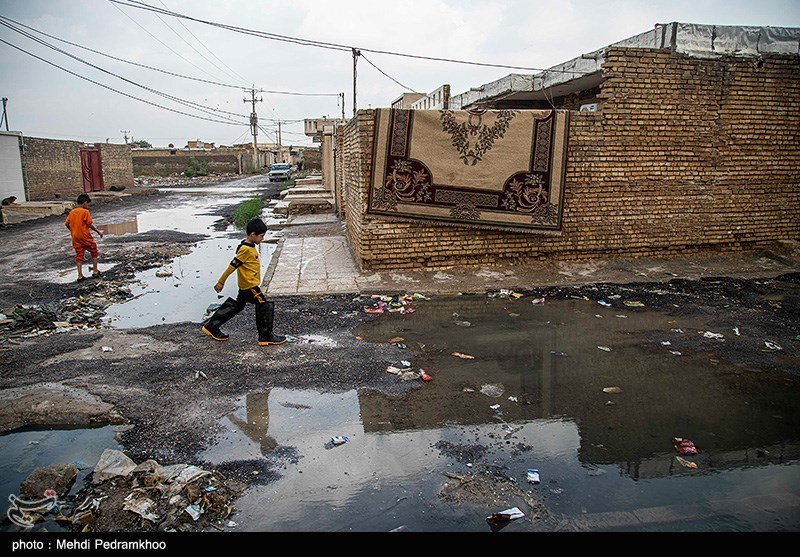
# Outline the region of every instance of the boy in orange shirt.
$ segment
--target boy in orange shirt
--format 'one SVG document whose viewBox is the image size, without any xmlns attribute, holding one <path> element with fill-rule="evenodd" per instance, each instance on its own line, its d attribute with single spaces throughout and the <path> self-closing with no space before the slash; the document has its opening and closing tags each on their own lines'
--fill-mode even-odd
<svg viewBox="0 0 800 557">
<path fill-rule="evenodd" d="M 80 194 L 76 199 L 77 206 L 70 211 L 65 222 L 66 226 L 70 231 L 72 239 L 72 245 L 76 252 L 76 258 L 78 278 L 76 278 L 79 283 L 87 278 L 83 275 L 82 266 L 85 251 L 89 251 L 93 261 L 93 277 L 99 277 L 101 273 L 98 268 L 98 251 L 97 246 L 90 232 L 90 229 L 95 231 L 102 239 L 103 233 L 94 226 L 88 207 L 91 200 L 87 194 Z"/>
</svg>

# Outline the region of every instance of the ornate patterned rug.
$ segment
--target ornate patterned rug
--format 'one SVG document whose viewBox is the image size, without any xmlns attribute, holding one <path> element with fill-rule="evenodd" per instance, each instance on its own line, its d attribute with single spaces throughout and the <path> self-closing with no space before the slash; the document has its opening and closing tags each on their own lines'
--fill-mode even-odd
<svg viewBox="0 0 800 557">
<path fill-rule="evenodd" d="M 374 155 L 367 214 L 437 221 L 446 224 L 528 232 L 560 230 L 563 210 L 564 181 L 568 146 L 569 112 L 562 110 L 482 110 L 470 111 L 378 109 L 376 115 Z"/>
</svg>

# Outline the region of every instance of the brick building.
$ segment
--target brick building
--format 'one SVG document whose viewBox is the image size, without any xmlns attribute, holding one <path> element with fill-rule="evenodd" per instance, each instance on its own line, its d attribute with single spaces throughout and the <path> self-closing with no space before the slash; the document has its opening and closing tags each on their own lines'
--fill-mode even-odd
<svg viewBox="0 0 800 557">
<path fill-rule="evenodd" d="M 372 216 L 366 210 L 373 161 L 375 111 L 363 110 L 337 132 L 337 178 L 350 246 L 361 269 L 432 267 L 544 258 L 577 259 L 610 256 L 668 255 L 761 247 L 779 240 L 800 238 L 800 28 L 726 27 L 671 23 L 528 77 L 515 74 L 450 99 L 452 107 L 467 109 L 475 107 L 517 109 L 554 107 L 571 109 L 562 230 L 538 234 L 486 230 Z"/>
</svg>

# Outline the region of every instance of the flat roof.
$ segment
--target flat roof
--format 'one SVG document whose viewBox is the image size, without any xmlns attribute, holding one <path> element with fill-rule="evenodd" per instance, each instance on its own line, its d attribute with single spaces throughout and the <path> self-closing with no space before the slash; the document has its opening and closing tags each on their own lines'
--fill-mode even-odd
<svg viewBox="0 0 800 557">
<path fill-rule="evenodd" d="M 601 69 L 604 62 L 606 48 L 621 47 L 666 49 L 697 58 L 718 58 L 724 56 L 759 56 L 765 53 L 795 55 L 800 54 L 800 28 L 790 27 L 726 26 L 674 22 L 664 24 L 656 24 L 653 29 L 620 41 L 534 74 L 512 74 L 452 97 L 450 105 L 452 109 L 464 109 L 477 102 L 491 100 L 544 100 L 587 89 L 597 86 L 602 82 Z"/>
</svg>

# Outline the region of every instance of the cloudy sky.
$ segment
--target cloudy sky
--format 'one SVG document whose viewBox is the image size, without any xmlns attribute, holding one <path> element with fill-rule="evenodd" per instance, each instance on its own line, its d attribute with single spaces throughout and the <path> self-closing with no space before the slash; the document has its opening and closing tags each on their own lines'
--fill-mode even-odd
<svg viewBox="0 0 800 557">
<path fill-rule="evenodd" d="M 259 141 L 274 141 L 279 120 L 284 144 L 311 144 L 303 132 L 302 118 L 342 116 L 339 93 L 345 92 L 345 115 L 352 116 L 353 64 L 350 47 L 529 68 L 546 68 L 671 21 L 726 25 L 762 25 L 800 27 L 800 3 L 796 0 L 671 0 L 667 1 L 413 0 L 389 2 L 375 0 L 4 0 L 0 0 L 0 94 L 8 99 L 9 128 L 31 136 L 98 142 L 124 143 L 123 134 L 161 146 L 199 139 L 226 145 L 251 141 L 246 88 L 258 88 Z M 512 73 L 532 73 L 523 70 L 451 63 L 367 52 L 358 62 L 357 99 L 359 108 L 387 106 L 405 90 L 429 92 L 448 82 L 454 95 Z M 132 3 L 140 3 L 214 23 L 248 30 L 256 34 L 235 32 L 221 27 L 138 9 Z M 343 49 L 302 45 L 292 39 L 340 45 Z M 266 39 L 265 34 L 279 35 L 286 40 Z M 73 58 L 34 39 L 71 54 Z"/>
</svg>

